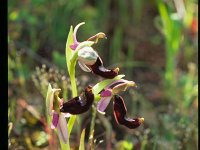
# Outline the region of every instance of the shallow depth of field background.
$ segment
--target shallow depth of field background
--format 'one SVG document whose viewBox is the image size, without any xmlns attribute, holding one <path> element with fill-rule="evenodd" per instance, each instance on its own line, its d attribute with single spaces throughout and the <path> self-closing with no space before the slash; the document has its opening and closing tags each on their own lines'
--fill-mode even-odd
<svg viewBox="0 0 200 150">
<path fill-rule="evenodd" d="M 78 41 L 82 41 L 99 32 L 103 32 L 109 37 L 105 40 L 100 40 L 94 47 L 102 58 L 106 67 L 111 68 L 118 66 L 120 69 L 120 74 L 126 74 L 125 79 L 136 81 L 138 88 L 130 88 L 125 92 L 119 94 L 124 97 L 128 112 L 128 116 L 133 117 L 145 117 L 145 123 L 138 128 L 131 130 L 117 124 L 114 118 L 112 110 L 112 101 L 106 111 L 106 116 L 97 115 L 95 127 L 95 136 L 97 149 L 138 150 L 172 150 L 185 149 L 198 150 L 198 82 L 198 76 L 197 78 L 198 66 L 197 58 L 198 50 L 197 36 L 198 30 L 198 2 L 194 0 L 108 0 L 23 0 L 9 1 L 8 12 L 8 43 L 9 47 L 8 56 L 8 81 L 9 85 L 8 89 L 9 149 L 58 149 L 60 146 L 57 138 L 55 134 L 49 134 L 51 131 L 45 121 L 45 99 L 47 90 L 48 82 L 52 83 L 53 87 L 58 87 L 62 88 L 62 94 L 65 99 L 70 99 L 71 95 L 70 82 L 68 77 L 65 59 L 65 45 L 70 25 L 74 26 L 81 22 L 87 23 L 79 28 L 78 33 Z M 86 135 L 85 144 L 88 145 L 88 134 L 90 126 L 91 116 L 91 110 L 80 116 L 75 124 L 70 141 L 70 145 L 75 149 L 79 147 L 80 134 L 83 128 L 86 128 Z M 89 84 L 94 85 L 103 78 L 84 72 L 77 66 L 76 69 L 76 74 L 79 93 Z M 47 141 L 49 135 L 54 136 L 54 141 Z"/>
</svg>

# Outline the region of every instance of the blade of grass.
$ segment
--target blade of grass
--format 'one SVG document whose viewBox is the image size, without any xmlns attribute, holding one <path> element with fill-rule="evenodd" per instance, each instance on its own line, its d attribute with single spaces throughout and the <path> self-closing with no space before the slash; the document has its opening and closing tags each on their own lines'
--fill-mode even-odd
<svg viewBox="0 0 200 150">
<path fill-rule="evenodd" d="M 83 129 L 81 135 L 80 141 L 79 150 L 85 150 L 85 145 L 84 141 L 85 137 L 85 129 Z"/>
</svg>

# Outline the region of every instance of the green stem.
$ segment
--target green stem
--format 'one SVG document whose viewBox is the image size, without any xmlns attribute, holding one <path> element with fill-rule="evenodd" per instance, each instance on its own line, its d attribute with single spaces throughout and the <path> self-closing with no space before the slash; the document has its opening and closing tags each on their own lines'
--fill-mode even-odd
<svg viewBox="0 0 200 150">
<path fill-rule="evenodd" d="M 76 82 L 75 75 L 75 71 L 74 71 L 70 74 L 70 78 L 72 90 L 72 96 L 75 97 L 77 96 L 77 91 Z"/>
<path fill-rule="evenodd" d="M 95 43 L 91 41 L 86 41 L 79 44 L 79 45 L 76 50 L 72 57 L 73 58 L 67 57 L 66 56 L 67 60 L 67 67 L 69 74 L 71 83 L 72 91 L 72 96 L 75 97 L 77 96 L 77 89 L 75 75 L 75 68 L 78 55 L 78 51 L 83 47 L 86 46 L 90 46 Z M 68 123 L 68 136 L 70 139 L 70 135 L 73 127 L 76 120 L 76 115 L 72 115 L 69 120 Z M 70 150 L 70 145 L 69 138 L 67 144 L 65 144 L 61 142 L 60 141 L 61 147 L 61 149 L 64 150 Z M 72 45 L 72 41 L 74 40 L 68 41 L 67 39 L 66 48 L 66 54 L 67 56 L 71 56 L 72 55 L 69 48 L 70 42 Z M 68 39 L 70 39 L 71 38 L 72 40 L 72 25 L 70 29 L 71 35 L 69 32 Z"/>
<path fill-rule="evenodd" d="M 71 83 L 72 91 L 72 97 L 76 97 L 77 95 L 77 89 L 75 75 L 75 69 L 76 61 L 73 61 L 71 64 L 70 69 L 70 73 L 69 74 Z M 73 126 L 76 119 L 76 115 L 72 115 L 72 117 L 70 117 L 68 125 L 68 132 L 70 138 L 71 131 Z"/>
<path fill-rule="evenodd" d="M 69 74 L 71 83 L 72 91 L 72 97 L 76 97 L 77 95 L 77 89 L 75 75 L 75 64 L 73 63 L 71 63 L 70 70 Z M 68 135 L 70 139 L 70 135 L 74 124 L 76 119 L 76 115 L 72 115 L 69 120 L 68 123 Z M 65 144 L 65 145 L 61 143 L 61 149 L 64 150 L 70 150 L 70 145 L 69 138 L 67 144 Z"/>
<path fill-rule="evenodd" d="M 93 150 L 94 150 L 95 146 L 94 148 L 94 130 L 95 124 L 96 114 L 96 110 L 94 104 L 92 107 L 92 118 L 90 128 L 89 140 L 90 144 L 90 149 Z"/>
</svg>

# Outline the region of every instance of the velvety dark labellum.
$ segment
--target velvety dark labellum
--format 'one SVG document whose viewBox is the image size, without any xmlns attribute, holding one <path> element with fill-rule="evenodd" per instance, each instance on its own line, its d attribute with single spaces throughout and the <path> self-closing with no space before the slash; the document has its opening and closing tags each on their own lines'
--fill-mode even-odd
<svg viewBox="0 0 200 150">
<path fill-rule="evenodd" d="M 93 73 L 105 78 L 111 79 L 117 76 L 118 74 L 119 68 L 111 69 L 112 70 L 106 69 L 103 65 L 103 63 L 100 57 L 98 57 L 97 60 L 93 65 L 89 66 L 91 69 Z"/>
<path fill-rule="evenodd" d="M 88 86 L 85 90 L 81 95 L 74 98 L 64 103 L 63 104 L 60 110 L 62 112 L 73 114 L 75 115 L 76 114 L 80 114 L 86 112 L 91 106 L 94 100 L 94 94 L 92 92 L 92 87 Z"/>
<path fill-rule="evenodd" d="M 114 109 L 114 115 L 117 122 L 117 123 L 125 126 L 131 129 L 132 129 L 136 128 L 140 126 L 142 122 L 140 118 L 136 118 L 134 119 L 128 118 L 126 117 L 127 109 L 124 102 L 123 98 L 120 96 L 116 95 L 115 94 L 113 103 L 114 107 L 113 105 Z"/>
</svg>

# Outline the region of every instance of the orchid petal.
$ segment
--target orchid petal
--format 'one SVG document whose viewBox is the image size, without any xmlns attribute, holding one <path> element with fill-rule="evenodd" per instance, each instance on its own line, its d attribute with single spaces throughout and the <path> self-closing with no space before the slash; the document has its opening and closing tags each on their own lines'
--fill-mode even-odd
<svg viewBox="0 0 200 150">
<path fill-rule="evenodd" d="M 85 22 L 81 22 L 83 23 L 79 23 L 74 29 L 73 36 L 73 41 L 74 41 L 73 45 L 70 45 L 70 48 L 73 50 L 75 50 L 79 43 L 77 40 L 76 35 L 78 29 L 81 25 L 85 24 Z"/>
<path fill-rule="evenodd" d="M 78 44 L 79 43 L 75 43 L 71 45 L 70 44 L 70 48 L 73 50 L 75 50 L 77 48 Z"/>
<path fill-rule="evenodd" d="M 52 116 L 53 114 L 52 109 L 53 111 L 53 105 L 54 97 L 55 93 L 61 91 L 61 89 L 52 89 L 51 85 L 49 84 L 47 95 L 46 100 L 46 108 L 49 115 Z"/>
<path fill-rule="evenodd" d="M 106 35 L 104 34 L 106 33 L 100 32 L 95 35 L 89 38 L 87 41 L 94 41 L 96 44 L 98 41 L 98 39 L 103 38 L 107 39 Z"/>
<path fill-rule="evenodd" d="M 130 86 L 135 86 L 136 85 L 135 82 L 131 81 L 127 81 L 126 79 L 126 82 L 116 85 L 112 90 L 113 94 L 117 94 L 122 91 L 126 91 L 126 89 Z"/>
<path fill-rule="evenodd" d="M 92 41 L 83 41 L 85 42 L 81 42 L 77 47 L 75 50 L 78 51 L 84 47 L 89 46 L 91 46 L 95 43 Z M 77 53 L 78 55 L 78 52 Z"/>
<path fill-rule="evenodd" d="M 107 89 L 108 89 L 112 87 L 112 86 L 118 84 L 116 85 L 120 84 L 125 83 L 129 86 L 136 86 L 135 82 L 133 81 L 129 81 L 124 79 L 121 79 L 117 80 L 113 82 L 104 88 Z"/>
<path fill-rule="evenodd" d="M 73 39 L 74 37 L 74 43 L 78 43 L 76 36 L 77 31 L 80 26 L 86 23 L 84 22 L 80 23 L 74 28 Z"/>
<path fill-rule="evenodd" d="M 91 72 L 90 68 L 88 67 L 83 63 L 79 61 L 78 62 L 78 63 L 81 69 L 86 72 Z"/>
<path fill-rule="evenodd" d="M 114 97 L 113 106 L 114 116 L 117 123 L 125 126 L 131 129 L 137 128 L 138 127 L 144 122 L 144 118 L 134 118 L 134 119 L 126 117 L 127 110 L 126 106 L 122 97 L 118 95 L 115 95 Z"/>
<path fill-rule="evenodd" d="M 55 93 L 61 91 L 61 89 L 52 89 L 52 90 L 49 102 L 49 110 L 48 108 L 49 112 L 49 115 L 53 115 L 52 111 L 53 109 L 53 105 L 54 97 Z"/>
<path fill-rule="evenodd" d="M 90 65 L 90 67 L 93 73 L 100 76 L 108 79 L 112 79 L 118 75 L 119 69 L 118 67 L 114 69 L 106 69 L 103 65 L 103 63 L 100 57 L 98 57 L 96 61 L 93 65 Z"/>
<path fill-rule="evenodd" d="M 106 97 L 100 98 L 102 99 L 98 102 L 97 107 L 97 111 L 102 114 L 105 114 L 105 112 L 104 112 L 110 102 L 110 101 L 112 97 L 113 96 L 108 96 L 110 97 Z"/>
<path fill-rule="evenodd" d="M 111 83 L 116 81 L 124 77 L 126 75 L 120 74 L 122 75 L 119 75 L 112 79 L 107 79 L 102 81 L 98 83 L 94 86 L 93 87 L 92 89 L 94 94 L 95 95 L 99 94 L 103 89 L 107 89 L 104 87 L 107 87 L 107 85 L 111 84 Z"/>
<path fill-rule="evenodd" d="M 60 140 L 64 143 L 67 143 L 68 139 L 68 133 L 67 122 L 64 116 L 65 115 L 61 113 L 59 117 L 59 121 L 57 126 L 58 136 Z"/>
<path fill-rule="evenodd" d="M 53 115 L 51 127 L 51 129 L 55 129 L 57 127 L 59 119 L 59 114 L 56 112 L 54 112 Z"/>
<path fill-rule="evenodd" d="M 102 91 L 100 96 L 103 97 L 109 97 L 113 94 L 112 93 L 111 89 L 107 89 L 107 90 Z"/>
</svg>

